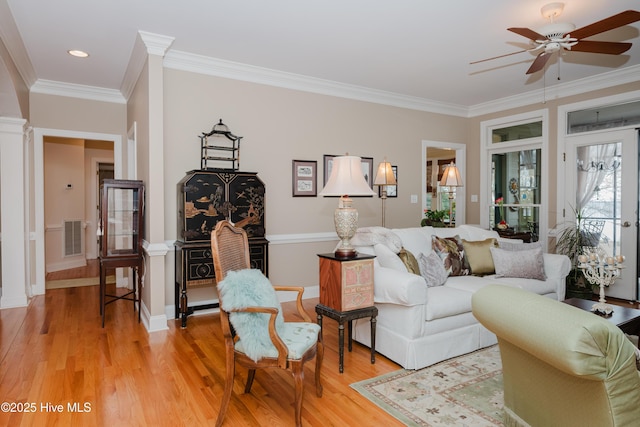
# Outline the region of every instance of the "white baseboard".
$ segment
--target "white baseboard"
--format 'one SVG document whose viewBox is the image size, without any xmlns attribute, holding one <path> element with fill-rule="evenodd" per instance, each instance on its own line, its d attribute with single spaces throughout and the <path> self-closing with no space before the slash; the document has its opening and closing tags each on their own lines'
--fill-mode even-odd
<svg viewBox="0 0 640 427">
<path fill-rule="evenodd" d="M 87 265 L 85 257 L 80 259 L 78 259 L 54 263 L 50 263 L 46 265 L 46 273 L 60 271 L 68 269 L 84 267 Z"/>
<path fill-rule="evenodd" d="M 142 318 L 141 320 L 149 333 L 167 330 L 168 328 L 168 323 L 167 316 L 165 315 L 154 316 L 152 317 L 143 301 L 142 303 Z"/>
</svg>

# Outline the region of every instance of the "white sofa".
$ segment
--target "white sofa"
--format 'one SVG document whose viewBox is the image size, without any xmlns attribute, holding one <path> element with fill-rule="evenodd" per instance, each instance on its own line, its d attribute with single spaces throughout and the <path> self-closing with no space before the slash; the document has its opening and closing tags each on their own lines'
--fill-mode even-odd
<svg viewBox="0 0 640 427">
<path fill-rule="evenodd" d="M 490 284 L 501 284 L 520 288 L 558 300 L 563 300 L 565 293 L 565 279 L 570 269 L 570 262 L 567 256 L 544 253 L 539 260 L 543 261 L 546 280 L 530 279 L 515 277 L 499 277 L 495 274 L 480 276 L 449 276 L 442 286 L 428 287 L 425 278 L 391 262 L 388 255 L 389 251 L 396 252 L 400 238 L 401 246 L 417 257 L 432 253 L 432 234 L 441 237 L 459 237 L 467 241 L 482 241 L 488 238 L 495 238 L 498 243 L 514 245 L 514 240 L 501 239 L 496 232 L 466 225 L 453 228 L 422 227 L 390 230 L 377 227 L 359 230 L 352 242 L 359 252 L 376 255 L 374 262 L 374 300 L 378 311 L 375 350 L 407 369 L 419 369 L 450 358 L 492 345 L 497 342 L 495 335 L 483 327 L 472 314 L 471 299 L 474 292 Z M 370 346 L 370 325 L 368 319 L 360 319 L 353 322 L 353 338 L 365 345 Z M 379 237 L 372 242 L 370 233 L 373 229 Z"/>
</svg>

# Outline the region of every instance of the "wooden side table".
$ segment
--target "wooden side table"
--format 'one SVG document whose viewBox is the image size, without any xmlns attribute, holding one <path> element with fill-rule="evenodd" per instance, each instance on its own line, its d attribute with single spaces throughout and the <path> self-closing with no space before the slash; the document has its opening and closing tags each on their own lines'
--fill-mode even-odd
<svg viewBox="0 0 640 427">
<path fill-rule="evenodd" d="M 366 307 L 347 311 L 339 311 L 323 305 L 319 303 L 316 307 L 317 319 L 318 324 L 322 327 L 322 317 L 326 316 L 338 322 L 339 343 L 339 372 L 343 374 L 344 368 L 344 323 L 348 321 L 348 351 L 352 352 L 352 321 L 359 318 L 370 317 L 371 333 L 371 363 L 375 365 L 375 343 L 376 319 L 378 311 L 375 306 Z"/>
<path fill-rule="evenodd" d="M 319 254 L 320 292 L 319 304 L 315 307 L 318 318 L 318 324 L 322 327 L 322 316 L 327 316 L 337 321 L 339 326 L 339 372 L 342 373 L 344 369 L 344 323 L 348 322 L 348 350 L 352 351 L 352 320 L 360 318 L 369 317 L 371 326 L 371 364 L 375 363 L 375 339 L 376 319 L 378 311 L 373 302 L 373 260 L 376 256 L 359 254 L 353 258 L 346 258 L 336 257 L 334 253 Z"/>
</svg>

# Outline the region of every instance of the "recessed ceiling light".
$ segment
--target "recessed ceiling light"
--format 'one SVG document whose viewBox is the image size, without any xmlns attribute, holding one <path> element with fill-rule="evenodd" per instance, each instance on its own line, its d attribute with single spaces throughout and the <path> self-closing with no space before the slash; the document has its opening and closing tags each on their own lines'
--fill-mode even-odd
<svg viewBox="0 0 640 427">
<path fill-rule="evenodd" d="M 68 50 L 68 53 L 73 56 L 77 57 L 84 58 L 88 57 L 90 55 L 88 53 L 80 50 Z"/>
</svg>

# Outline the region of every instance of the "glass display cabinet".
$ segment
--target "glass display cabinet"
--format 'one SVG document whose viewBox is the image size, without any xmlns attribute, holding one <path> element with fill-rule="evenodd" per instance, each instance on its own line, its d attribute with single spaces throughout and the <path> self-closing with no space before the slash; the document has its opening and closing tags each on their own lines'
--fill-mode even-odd
<svg viewBox="0 0 640 427">
<path fill-rule="evenodd" d="M 109 179 L 102 182 L 100 189 L 100 223 L 98 229 L 100 240 L 100 311 L 102 318 L 102 326 L 104 327 L 106 305 L 117 300 L 123 299 L 133 301 L 134 310 L 138 304 L 138 321 L 140 321 L 140 293 L 142 277 L 141 271 L 144 267 L 144 262 L 142 248 L 142 235 L 144 215 L 144 185 L 142 181 Z M 123 292 L 108 294 L 106 280 L 107 270 L 116 268 L 131 268 L 133 272 L 133 289 Z"/>
</svg>

